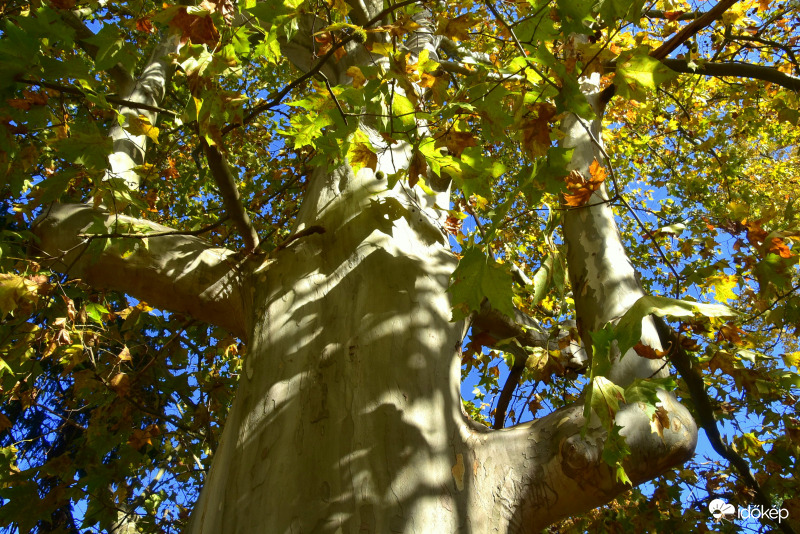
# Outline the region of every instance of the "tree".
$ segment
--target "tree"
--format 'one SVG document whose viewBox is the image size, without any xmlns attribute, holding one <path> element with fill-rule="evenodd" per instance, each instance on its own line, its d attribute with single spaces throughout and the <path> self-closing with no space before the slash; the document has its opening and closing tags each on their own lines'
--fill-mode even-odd
<svg viewBox="0 0 800 534">
<path fill-rule="evenodd" d="M 724 0 L 714 4 L 542 1 L 475 4 L 471 2 L 205 1 L 197 6 L 52 0 L 6 3 L 0 47 L 5 224 L 0 282 L 3 462 L 2 522 L 25 532 L 186 528 L 189 532 L 535 532 L 561 520 L 559 529 L 674 528 L 680 520 L 707 529 L 712 498 L 790 511 L 790 517 L 761 518 L 788 533 L 797 528 L 798 387 L 796 214 L 798 5 Z M 699 424 L 722 463 L 714 470 L 693 461 Z M 478 398 L 462 402 L 459 376 L 476 369 Z M 705 481 L 697 502 L 684 502 L 700 478 Z M 652 480 L 652 502 L 636 486 Z M 619 497 L 611 508 L 586 513 Z"/>
</svg>

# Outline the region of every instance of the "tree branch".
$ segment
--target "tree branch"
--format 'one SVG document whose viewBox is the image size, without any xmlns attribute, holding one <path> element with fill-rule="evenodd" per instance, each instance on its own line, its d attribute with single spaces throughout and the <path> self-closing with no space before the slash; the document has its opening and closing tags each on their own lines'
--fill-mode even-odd
<svg viewBox="0 0 800 534">
<path fill-rule="evenodd" d="M 220 191 L 227 214 L 232 220 L 238 232 L 244 240 L 246 255 L 254 252 L 259 243 L 259 238 L 241 201 L 235 179 L 224 156 L 216 145 L 209 145 L 205 139 L 201 137 L 201 143 L 213 178 Z"/>
<path fill-rule="evenodd" d="M 699 18 L 706 13 L 697 11 L 691 12 L 685 12 L 675 16 L 668 16 L 666 12 L 662 10 L 648 9 L 642 13 L 642 17 L 661 19 L 668 19 L 674 21 L 693 20 Z"/>
<path fill-rule="evenodd" d="M 527 355 L 525 351 L 518 347 L 514 347 L 509 350 L 514 356 L 514 363 L 509 370 L 509 374 L 501 391 L 495 411 L 495 418 L 492 427 L 494 429 L 502 429 L 505 425 L 506 413 L 514 392 L 518 386 L 526 365 Z"/>
<path fill-rule="evenodd" d="M 43 258 L 43 262 L 52 269 L 74 278 L 79 278 L 96 287 L 122 291 L 159 308 L 186 314 L 202 321 L 220 326 L 241 337 L 248 335 L 247 316 L 249 293 L 243 289 L 245 281 L 241 273 L 245 260 L 228 249 L 211 247 L 201 238 L 186 235 L 166 234 L 174 230 L 148 221 L 101 211 L 84 204 L 55 204 L 36 222 L 33 231 L 39 240 L 31 251 Z M 91 233 L 98 227 L 103 234 L 113 233 L 116 228 L 131 228 L 145 226 L 164 236 L 141 243 L 133 250 L 124 246 L 124 240 L 111 241 L 104 246 L 78 235 Z"/>
<path fill-rule="evenodd" d="M 680 59 L 661 59 L 662 63 L 676 72 L 719 77 L 735 77 L 757 79 L 776 84 L 796 92 L 800 91 L 800 77 L 793 76 L 779 71 L 775 68 L 739 62 L 719 63 L 708 62 L 698 64 L 696 68 L 690 67 L 688 60 Z"/>
<path fill-rule="evenodd" d="M 672 38 L 650 53 L 650 56 L 659 59 L 664 59 L 670 53 L 680 46 L 701 30 L 712 23 L 739 0 L 721 0 L 718 4 L 686 26 L 676 34 Z"/>
<path fill-rule="evenodd" d="M 279 104 L 289 92 L 317 74 L 327 62 L 338 50 L 354 39 L 354 35 L 346 35 L 335 43 L 326 54 L 319 58 L 317 62 L 307 71 L 301 76 L 285 86 L 279 91 L 268 96 L 269 100 L 263 102 L 252 109 L 244 118 L 241 123 L 230 124 L 222 129 L 223 135 L 238 127 L 246 125 L 253 121 L 256 117 L 265 111 Z M 384 9 L 367 22 L 363 27 L 368 28 L 382 21 L 383 17 L 399 8 L 413 4 L 418 3 L 418 0 L 403 0 Z"/>
<path fill-rule="evenodd" d="M 157 106 L 137 102 L 112 96 L 108 96 L 100 95 L 109 103 L 120 105 L 131 108 L 147 110 L 156 113 L 162 113 L 177 117 L 179 113 Z M 85 93 L 77 88 L 49 82 L 24 79 L 18 79 L 17 81 L 24 84 L 44 87 L 56 90 L 60 92 L 86 97 Z"/>
<path fill-rule="evenodd" d="M 734 467 L 742 478 L 747 486 L 754 492 L 757 503 L 767 508 L 771 508 L 773 504 L 771 499 L 755 478 L 746 460 L 742 457 L 731 447 L 724 442 L 717 426 L 711 401 L 700 373 L 693 367 L 691 358 L 682 347 L 679 335 L 660 317 L 652 316 L 659 336 L 663 340 L 662 344 L 670 347 L 668 357 L 686 384 L 691 398 L 695 406 L 695 411 L 700 425 L 704 430 L 714 450 Z M 785 521 L 780 521 L 776 524 L 782 531 L 788 534 L 794 534 L 793 528 Z"/>
</svg>

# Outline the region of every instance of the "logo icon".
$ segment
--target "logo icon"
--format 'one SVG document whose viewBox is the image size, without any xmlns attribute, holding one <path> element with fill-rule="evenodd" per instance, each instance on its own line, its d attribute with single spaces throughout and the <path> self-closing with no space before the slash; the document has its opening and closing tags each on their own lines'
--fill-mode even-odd
<svg viewBox="0 0 800 534">
<path fill-rule="evenodd" d="M 736 515 L 736 509 L 734 505 L 730 504 L 725 501 L 721 499 L 713 499 L 709 504 L 709 510 L 714 518 L 718 520 L 729 517 Z"/>
</svg>

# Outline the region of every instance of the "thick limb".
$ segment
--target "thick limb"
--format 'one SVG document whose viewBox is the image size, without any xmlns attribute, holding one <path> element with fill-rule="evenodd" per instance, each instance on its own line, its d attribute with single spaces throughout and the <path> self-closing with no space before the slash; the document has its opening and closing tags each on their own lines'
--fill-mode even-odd
<svg viewBox="0 0 800 534">
<path fill-rule="evenodd" d="M 38 238 L 35 249 L 51 269 L 74 278 L 79 278 L 96 287 L 122 291 L 159 308 L 187 314 L 200 320 L 223 327 L 241 337 L 247 337 L 248 295 L 243 289 L 243 258 L 227 249 L 211 247 L 200 238 L 184 235 L 168 235 L 144 239 L 116 238 L 99 255 L 92 252 L 90 234 L 166 232 L 170 229 L 151 222 L 112 214 L 81 204 L 54 205 L 39 221 L 34 230 Z M 127 250 L 135 244 L 139 244 L 130 255 Z"/>
</svg>

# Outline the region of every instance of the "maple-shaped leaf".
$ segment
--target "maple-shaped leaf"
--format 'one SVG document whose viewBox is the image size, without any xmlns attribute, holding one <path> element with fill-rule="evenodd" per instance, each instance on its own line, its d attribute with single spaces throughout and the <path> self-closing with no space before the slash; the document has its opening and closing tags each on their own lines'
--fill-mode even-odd
<svg viewBox="0 0 800 534">
<path fill-rule="evenodd" d="M 359 88 L 363 87 L 366 83 L 366 78 L 361 70 L 358 66 L 351 66 L 346 70 L 346 74 L 352 78 L 352 86 L 355 88 Z"/>
<path fill-rule="evenodd" d="M 451 294 L 454 308 L 453 320 L 459 320 L 467 316 L 470 312 L 479 310 L 484 298 L 488 299 L 493 308 L 508 316 L 513 317 L 514 309 L 512 301 L 513 295 L 513 278 L 508 269 L 483 253 L 479 248 L 473 246 L 466 249 L 453 275 L 453 282 L 448 290 Z"/>
<path fill-rule="evenodd" d="M 731 290 L 738 285 L 738 278 L 734 275 L 721 274 L 710 278 L 707 282 L 714 290 L 716 300 L 721 302 L 726 303 L 730 300 L 736 299 L 739 297 Z"/>
<path fill-rule="evenodd" d="M 480 18 L 471 13 L 467 13 L 459 16 L 453 19 L 448 19 L 440 20 L 439 26 L 436 33 L 450 38 L 457 41 L 467 40 L 471 38 L 468 29 L 480 22 Z"/>
<path fill-rule="evenodd" d="M 569 193 L 563 193 L 566 204 L 571 207 L 580 207 L 588 202 L 594 192 L 600 188 L 606 177 L 606 171 L 595 159 L 590 166 L 590 177 L 587 181 L 580 171 L 576 170 L 571 171 L 565 180 Z"/>
<path fill-rule="evenodd" d="M 656 86 L 674 78 L 678 75 L 659 61 L 649 56 L 647 48 L 640 48 L 628 55 L 620 56 L 617 67 L 615 81 L 620 97 L 642 101 L 646 100 L 646 90 L 655 90 Z"/>
<path fill-rule="evenodd" d="M 477 142 L 473 133 L 474 132 L 460 131 L 452 129 L 444 136 L 438 139 L 435 146 L 437 147 L 446 146 L 449 155 L 458 159 L 466 148 L 477 146 Z"/>
<path fill-rule="evenodd" d="M 619 410 L 620 402 L 625 402 L 624 392 L 622 388 L 607 378 L 602 376 L 595 376 L 592 380 L 588 395 L 586 407 L 591 408 L 598 416 L 605 426 L 610 426 Z M 588 420 L 588 408 L 584 413 Z"/>
<path fill-rule="evenodd" d="M 159 128 L 152 125 L 147 117 L 143 115 L 131 116 L 127 118 L 127 123 L 123 128 L 134 136 L 143 135 L 147 137 L 157 144 L 158 142 Z"/>
<path fill-rule="evenodd" d="M 525 120 L 522 125 L 521 136 L 522 145 L 528 155 L 533 158 L 546 154 L 551 145 L 550 132 L 551 130 L 550 123 L 557 112 L 554 105 L 547 103 L 539 103 L 531 107 L 534 118 Z"/>
<path fill-rule="evenodd" d="M 370 147 L 367 143 L 361 142 L 351 143 L 347 156 L 347 158 L 354 172 L 366 167 L 374 171 L 376 170 L 378 160 L 377 155 Z"/>
<path fill-rule="evenodd" d="M 219 42 L 220 36 L 219 32 L 212 19 L 207 12 L 200 12 L 201 14 L 188 13 L 186 7 L 179 7 L 167 24 L 179 32 L 181 36 L 181 42 L 185 43 L 190 40 L 194 44 L 205 44 L 214 46 Z"/>
</svg>

